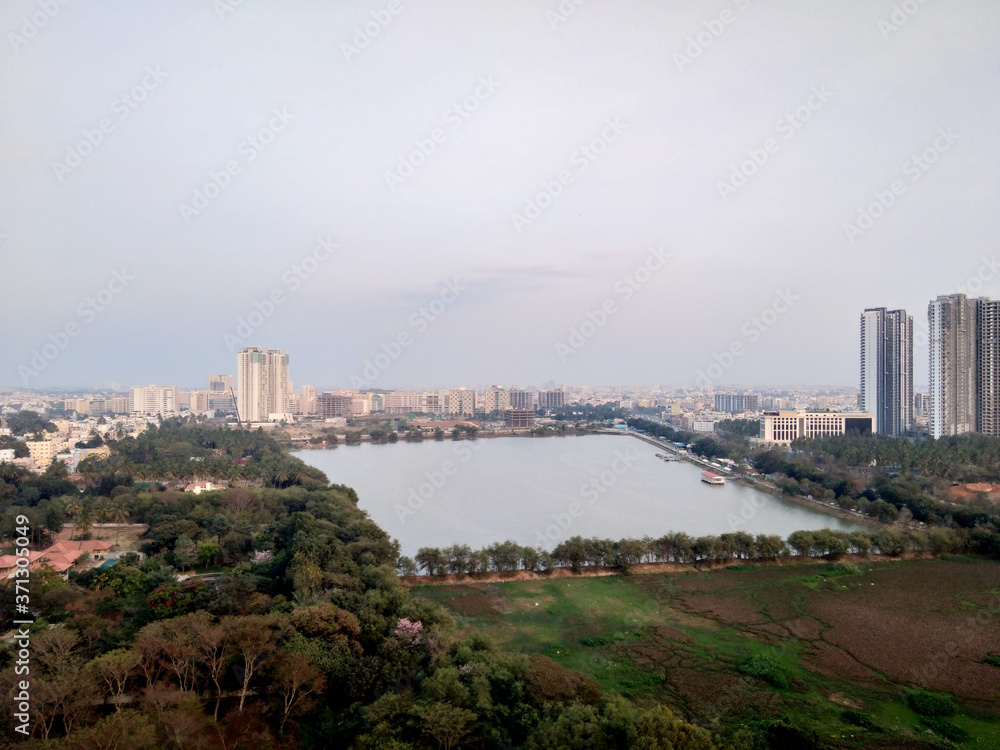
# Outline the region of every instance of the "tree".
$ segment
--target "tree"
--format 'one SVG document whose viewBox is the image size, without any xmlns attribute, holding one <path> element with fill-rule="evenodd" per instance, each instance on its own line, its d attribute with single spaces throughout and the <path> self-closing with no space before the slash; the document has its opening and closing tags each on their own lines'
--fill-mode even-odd
<svg viewBox="0 0 1000 750">
<path fill-rule="evenodd" d="M 430 575 L 440 575 L 444 573 L 447 565 L 447 559 L 442 551 L 438 548 L 429 548 L 425 547 L 419 549 L 415 558 L 416 563 L 422 571 Z"/>
<path fill-rule="evenodd" d="M 198 547 L 192 539 L 186 535 L 182 535 L 177 538 L 173 551 L 174 558 L 178 567 L 182 569 L 188 569 L 198 560 Z"/>
<path fill-rule="evenodd" d="M 127 709 L 100 720 L 91 727 L 74 732 L 65 741 L 65 747 L 69 750 L 144 750 L 155 746 L 158 740 L 154 723 L 150 718 L 133 709 Z"/>
<path fill-rule="evenodd" d="M 396 568 L 401 576 L 412 576 L 417 574 L 418 570 L 417 566 L 413 559 L 407 556 L 401 556 L 397 562 Z"/>
<path fill-rule="evenodd" d="M 279 731 L 283 732 L 286 723 L 293 712 L 304 710 L 308 707 L 307 700 L 309 695 L 320 692 L 324 689 L 326 681 L 321 671 L 311 663 L 309 657 L 301 653 L 293 654 L 285 650 L 279 650 L 275 657 L 276 663 L 273 669 L 274 680 L 271 685 L 281 696 L 282 714 Z"/>
<path fill-rule="evenodd" d="M 197 544 L 197 556 L 203 567 L 208 567 L 219 553 L 219 546 L 210 541 L 205 541 Z"/>
<path fill-rule="evenodd" d="M 131 510 L 129 506 L 123 498 L 119 497 L 114 506 L 112 512 L 112 519 L 116 525 L 116 530 L 115 545 L 118 545 L 120 538 L 121 525 L 125 523 L 129 520 L 131 514 Z"/>
<path fill-rule="evenodd" d="M 87 664 L 87 668 L 105 688 L 105 695 L 110 697 L 116 712 L 121 711 L 121 701 L 126 689 L 128 681 L 134 672 L 138 669 L 141 659 L 138 653 L 129 649 L 115 649 L 93 660 Z"/>
<path fill-rule="evenodd" d="M 808 531 L 796 531 L 789 536 L 787 542 L 790 548 L 799 556 L 811 556 L 814 552 L 814 542 L 813 533 Z"/>
<path fill-rule="evenodd" d="M 75 521 L 83 509 L 83 507 L 78 497 L 72 497 L 67 503 L 65 507 L 65 512 Z M 78 528 L 77 524 L 74 522 L 74 536 Z"/>
<path fill-rule="evenodd" d="M 475 716 L 473 712 L 459 708 L 448 703 L 436 702 L 429 706 L 422 708 L 420 714 L 423 724 L 424 731 L 438 742 L 438 746 L 444 750 L 452 750 L 471 732 Z"/>
<path fill-rule="evenodd" d="M 249 688 L 254 676 L 262 664 L 263 658 L 275 650 L 277 639 L 275 631 L 276 623 L 272 618 L 256 615 L 225 618 L 221 624 L 238 657 L 241 675 L 240 700 L 238 710 L 242 713 Z"/>
<path fill-rule="evenodd" d="M 463 545 L 455 544 L 446 550 L 447 560 L 447 569 L 450 574 L 462 574 L 467 572 L 470 558 L 472 551 L 468 545 Z"/>
</svg>

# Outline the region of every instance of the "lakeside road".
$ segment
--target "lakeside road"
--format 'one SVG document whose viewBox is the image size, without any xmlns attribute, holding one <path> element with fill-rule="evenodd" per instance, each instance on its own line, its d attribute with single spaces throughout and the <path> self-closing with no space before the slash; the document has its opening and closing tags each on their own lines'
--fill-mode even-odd
<svg viewBox="0 0 1000 750">
<path fill-rule="evenodd" d="M 778 498 L 846 520 L 861 523 L 878 528 L 891 527 L 895 524 L 887 524 L 865 515 L 847 510 L 818 500 L 812 500 L 798 495 L 792 496 L 784 494 L 779 488 L 765 481 L 754 480 L 748 477 L 730 474 L 723 474 L 728 481 L 733 481 Z M 712 469 L 718 469 L 707 460 L 678 449 L 675 445 L 661 442 L 657 439 L 631 430 L 601 430 L 597 434 L 610 434 L 634 437 L 646 443 L 671 452 L 675 456 L 694 465 Z M 915 524 L 908 527 L 918 529 Z"/>
</svg>

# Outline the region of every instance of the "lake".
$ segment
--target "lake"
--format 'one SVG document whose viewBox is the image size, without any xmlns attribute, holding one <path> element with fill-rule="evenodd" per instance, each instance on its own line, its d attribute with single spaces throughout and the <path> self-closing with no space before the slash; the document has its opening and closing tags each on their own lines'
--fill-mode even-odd
<svg viewBox="0 0 1000 750">
<path fill-rule="evenodd" d="M 420 546 L 445 547 L 461 542 L 475 549 L 506 539 L 548 549 L 574 535 L 615 539 L 662 535 L 669 531 L 682 531 L 694 536 L 740 531 L 786 535 L 796 530 L 833 529 L 853 531 L 867 527 L 805 507 L 731 481 L 721 488 L 700 482 L 701 468 L 687 462 L 665 462 L 655 456 L 663 450 L 632 437 L 608 435 L 539 438 L 504 438 L 349 446 L 295 452 L 304 462 L 325 472 L 332 482 L 353 487 L 359 495 L 359 507 L 401 544 L 403 554 L 413 556 Z"/>
</svg>

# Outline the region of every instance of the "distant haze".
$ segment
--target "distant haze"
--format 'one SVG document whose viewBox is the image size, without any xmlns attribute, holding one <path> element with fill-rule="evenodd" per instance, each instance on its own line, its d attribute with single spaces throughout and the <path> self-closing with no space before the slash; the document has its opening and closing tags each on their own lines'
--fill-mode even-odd
<svg viewBox="0 0 1000 750">
<path fill-rule="evenodd" d="M 717 383 L 858 383 L 858 317 L 865 306 L 903 307 L 916 317 L 915 381 L 928 379 L 923 331 L 929 299 L 965 288 L 974 295 L 1000 296 L 998 181 L 1000 111 L 1000 4 L 979 0 L 933 3 L 846 0 L 835 3 L 526 1 L 299 3 L 194 0 L 160 3 L 11 0 L 0 7 L 0 385 L 41 387 L 106 381 L 199 385 L 210 372 L 233 372 L 240 344 L 284 348 L 295 386 L 348 387 L 376 354 L 390 352 L 372 385 L 390 387 L 539 382 L 694 384 L 698 370 L 722 362 Z"/>
</svg>

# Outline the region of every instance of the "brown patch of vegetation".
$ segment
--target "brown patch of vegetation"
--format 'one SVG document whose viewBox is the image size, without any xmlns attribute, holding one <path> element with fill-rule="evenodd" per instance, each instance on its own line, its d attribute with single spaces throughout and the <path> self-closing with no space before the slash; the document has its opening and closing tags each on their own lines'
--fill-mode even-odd
<svg viewBox="0 0 1000 750">
<path fill-rule="evenodd" d="M 574 670 L 565 668 L 546 656 L 537 655 L 532 657 L 525 675 L 527 691 L 538 706 L 548 702 L 569 702 L 575 700 L 594 705 L 601 699 L 602 690 L 593 676 Z"/>
<path fill-rule="evenodd" d="M 485 617 L 502 614 L 502 610 L 498 607 L 495 599 L 483 593 L 477 592 L 449 598 L 442 602 L 443 606 L 465 617 Z"/>
<path fill-rule="evenodd" d="M 893 681 L 951 693 L 961 699 L 996 711 L 996 698 L 1000 691 L 1000 671 L 981 662 L 1000 641 L 1000 617 L 990 611 L 1000 607 L 1000 597 L 983 593 L 1000 583 L 1000 569 L 994 562 L 956 563 L 940 562 L 934 565 L 906 565 L 867 576 L 859 587 L 849 591 L 825 591 L 808 599 L 806 607 L 831 628 L 822 635 L 827 642 L 842 649 L 863 664 L 885 675 Z M 963 601 L 983 601 L 979 608 L 964 606 Z"/>
<path fill-rule="evenodd" d="M 724 594 L 710 595 L 699 594 L 679 595 L 676 599 L 676 604 L 685 610 L 732 625 L 763 625 L 766 621 L 760 612 L 759 604 L 753 601 L 749 595 L 741 591 L 731 591 Z"/>
<path fill-rule="evenodd" d="M 847 681 L 870 687 L 883 687 L 887 684 L 881 679 L 843 650 L 824 642 L 816 642 L 804 650 L 800 658 L 800 663 L 803 667 L 828 679 L 836 681 Z"/>
<path fill-rule="evenodd" d="M 815 620 L 810 618 L 798 618 L 785 621 L 781 624 L 797 639 L 809 641 L 815 641 L 821 639 L 821 632 L 819 623 Z"/>
</svg>

